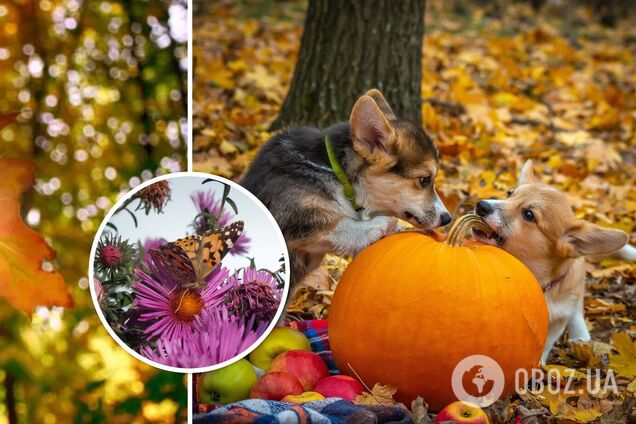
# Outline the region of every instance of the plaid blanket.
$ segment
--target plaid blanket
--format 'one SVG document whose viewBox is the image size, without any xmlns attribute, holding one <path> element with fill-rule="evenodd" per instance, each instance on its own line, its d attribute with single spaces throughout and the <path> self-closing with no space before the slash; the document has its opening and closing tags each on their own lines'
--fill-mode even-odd
<svg viewBox="0 0 636 424">
<path fill-rule="evenodd" d="M 252 399 L 226 405 L 208 413 L 194 416 L 193 424 L 245 424 L 249 423 L 258 424 L 365 424 L 369 423 L 388 424 L 409 424 L 413 422 L 410 412 L 406 409 L 394 406 L 366 405 L 355 405 L 348 401 L 336 398 L 329 398 L 324 400 L 308 402 L 301 405 L 297 405 L 281 402 Z"/>
<path fill-rule="evenodd" d="M 335 362 L 333 358 L 329 343 L 328 332 L 328 320 L 308 320 L 306 321 L 295 321 L 290 323 L 290 327 L 291 327 L 305 334 L 305 336 L 309 339 L 312 351 L 319 354 L 326 363 L 331 375 L 340 373 L 336 366 Z"/>
</svg>

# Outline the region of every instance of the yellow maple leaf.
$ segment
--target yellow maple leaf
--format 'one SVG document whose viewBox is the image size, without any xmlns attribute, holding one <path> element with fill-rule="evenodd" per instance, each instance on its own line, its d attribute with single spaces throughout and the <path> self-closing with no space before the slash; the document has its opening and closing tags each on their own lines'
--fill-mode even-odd
<svg viewBox="0 0 636 424">
<path fill-rule="evenodd" d="M 612 336 L 612 344 L 619 353 L 610 355 L 609 368 L 610 368 L 620 375 L 628 378 L 632 378 L 636 377 L 636 341 L 632 341 L 629 335 L 625 333 L 617 333 Z"/>
<path fill-rule="evenodd" d="M 360 405 L 394 405 L 398 403 L 392 398 L 397 391 L 397 388 L 392 386 L 376 383 L 370 392 L 365 392 L 356 396 L 354 403 Z"/>
</svg>

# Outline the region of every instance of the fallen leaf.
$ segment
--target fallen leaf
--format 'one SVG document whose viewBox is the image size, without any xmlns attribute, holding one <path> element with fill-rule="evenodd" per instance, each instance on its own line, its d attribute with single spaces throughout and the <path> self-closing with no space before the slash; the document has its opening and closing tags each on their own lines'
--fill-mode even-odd
<svg viewBox="0 0 636 424">
<path fill-rule="evenodd" d="M 631 378 L 636 377 L 636 341 L 632 341 L 629 335 L 625 333 L 617 333 L 612 336 L 612 344 L 619 353 L 610 355 L 609 368 L 614 370 L 618 374 L 624 377 Z"/>
<path fill-rule="evenodd" d="M 620 274 L 634 269 L 634 265 L 630 264 L 624 264 L 606 268 L 602 268 L 594 271 L 590 274 L 594 278 L 605 278 Z"/>
<path fill-rule="evenodd" d="M 372 389 L 371 393 L 367 392 L 362 393 L 361 395 L 357 395 L 354 401 L 355 404 L 364 405 L 396 405 L 397 403 L 393 398 L 393 397 L 397 391 L 397 388 L 392 386 L 387 385 L 383 385 L 376 383 Z"/>
<path fill-rule="evenodd" d="M 548 374 L 559 376 L 564 380 L 571 379 L 576 381 L 577 380 L 585 379 L 588 376 L 574 369 L 563 366 L 557 365 L 542 365 L 541 368 Z"/>
<path fill-rule="evenodd" d="M 418 396 L 415 400 L 413 400 L 411 404 L 411 408 L 413 424 L 430 424 L 433 422 L 428 415 L 428 407 L 424 402 L 422 397 Z"/>
<path fill-rule="evenodd" d="M 602 415 L 599 403 L 587 398 L 580 398 L 575 406 L 567 403 L 563 404 L 556 415 L 560 418 L 574 421 L 580 423 L 587 423 L 595 420 Z"/>
<path fill-rule="evenodd" d="M 19 159 L 5 158 L 0 160 L 0 225 L 0 295 L 4 296 L 12 306 L 28 314 L 38 305 L 72 307 L 73 301 L 62 277 L 57 271 L 47 271 L 43 269 L 43 262 L 53 260 L 56 254 L 41 235 L 26 225 L 20 215 L 19 196 L 34 184 L 34 175 L 32 163 Z"/>
<path fill-rule="evenodd" d="M 585 310 L 587 315 L 600 315 L 605 314 L 625 311 L 625 304 L 616 304 L 602 299 L 594 298 L 587 298 L 585 301 Z"/>
<path fill-rule="evenodd" d="M 233 144 L 225 140 L 223 141 L 222 141 L 219 147 L 219 149 L 223 155 L 228 155 L 236 153 L 238 151 L 237 147 Z"/>
</svg>

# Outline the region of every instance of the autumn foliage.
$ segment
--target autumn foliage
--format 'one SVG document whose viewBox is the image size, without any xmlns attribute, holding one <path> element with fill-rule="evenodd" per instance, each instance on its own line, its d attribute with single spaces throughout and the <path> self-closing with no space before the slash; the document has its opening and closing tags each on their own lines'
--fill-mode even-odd
<svg viewBox="0 0 636 424">
<path fill-rule="evenodd" d="M 35 306 L 59 306 L 72 307 L 73 301 L 62 277 L 56 270 L 44 271 L 42 261 L 52 261 L 55 257 L 55 252 L 48 244 L 43 237 L 24 223 L 20 214 L 19 196 L 34 184 L 33 164 L 20 159 L 11 159 L 1 158 L 0 163 L 0 208 L 3 212 L 0 217 L 0 293 L 15 307 L 29 314 Z"/>
</svg>

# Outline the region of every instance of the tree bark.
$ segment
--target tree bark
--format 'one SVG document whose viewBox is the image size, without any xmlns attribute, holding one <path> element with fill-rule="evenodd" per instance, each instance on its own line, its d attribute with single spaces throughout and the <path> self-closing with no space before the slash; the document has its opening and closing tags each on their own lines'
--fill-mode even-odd
<svg viewBox="0 0 636 424">
<path fill-rule="evenodd" d="M 9 424 L 17 424 L 18 422 L 16 403 L 15 394 L 15 377 L 7 370 L 4 381 L 5 395 L 5 401 L 7 412 L 7 416 Z"/>
<path fill-rule="evenodd" d="M 309 124 L 323 127 L 347 119 L 355 100 L 367 90 L 373 88 L 380 89 L 398 117 L 421 124 L 421 110 L 422 46 L 424 31 L 425 0 L 310 0 L 307 12 L 301 46 L 290 89 L 277 119 L 272 125 L 272 129 L 295 124 Z"/>
</svg>

